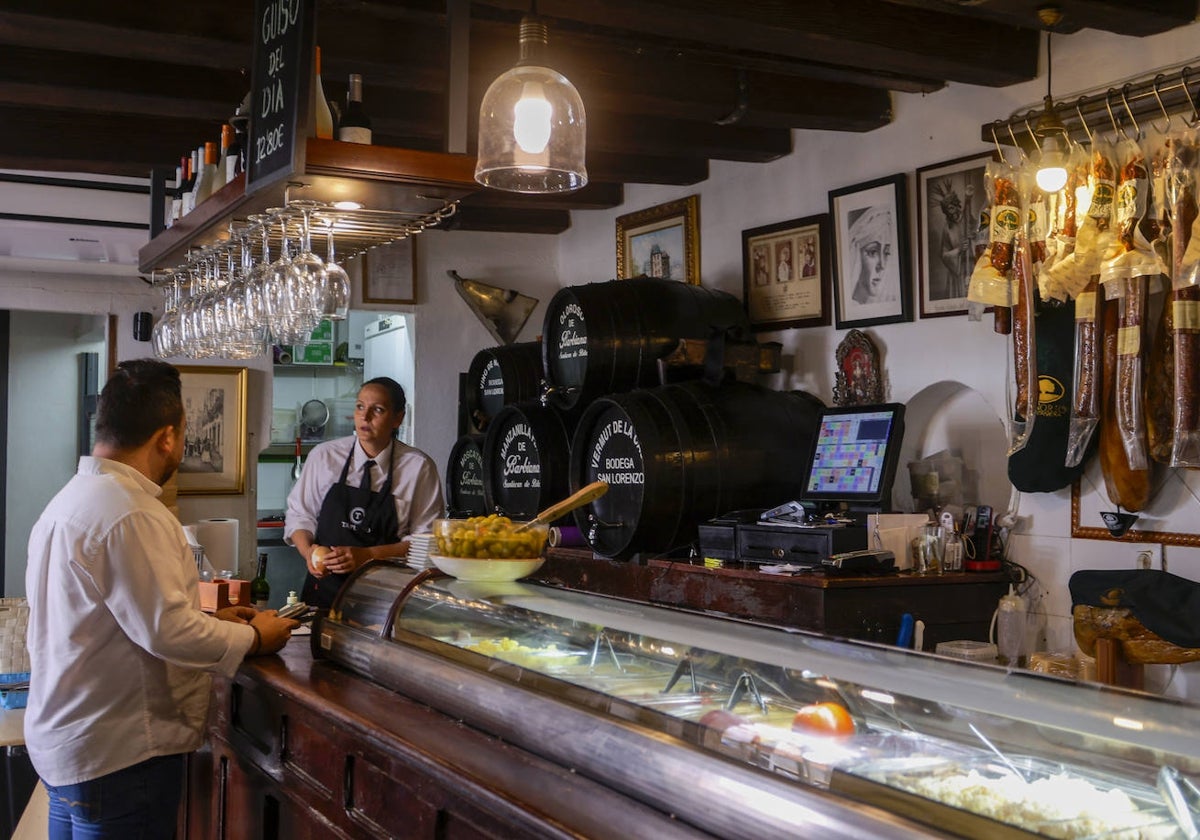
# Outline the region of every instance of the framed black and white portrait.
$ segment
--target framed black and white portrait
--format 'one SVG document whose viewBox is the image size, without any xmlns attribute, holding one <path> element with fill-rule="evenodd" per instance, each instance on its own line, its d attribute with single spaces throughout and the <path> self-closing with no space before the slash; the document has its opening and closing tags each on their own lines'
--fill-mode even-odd
<svg viewBox="0 0 1200 840">
<path fill-rule="evenodd" d="M 911 296 L 912 292 L 906 193 L 906 177 L 904 173 L 831 191 L 828 197 L 834 236 L 833 248 L 835 315 L 837 329 L 908 321 L 912 319 Z"/>
<path fill-rule="evenodd" d="M 980 230 L 980 214 L 986 210 L 985 168 L 994 155 L 990 152 L 923 167 L 917 170 L 918 263 L 920 317 L 925 318 L 965 314 L 967 310 L 967 288 L 974 265 L 975 250 L 980 238 L 988 236 L 987 229 Z"/>
</svg>

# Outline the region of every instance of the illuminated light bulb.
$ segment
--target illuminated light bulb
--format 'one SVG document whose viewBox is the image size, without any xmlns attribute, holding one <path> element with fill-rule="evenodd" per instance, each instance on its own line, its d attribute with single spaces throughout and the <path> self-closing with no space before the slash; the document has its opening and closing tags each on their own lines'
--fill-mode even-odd
<svg viewBox="0 0 1200 840">
<path fill-rule="evenodd" d="M 1052 134 L 1045 137 L 1043 143 L 1041 163 L 1036 175 L 1036 181 L 1040 189 L 1048 193 L 1056 193 L 1065 186 L 1067 179 L 1067 171 L 1064 164 L 1064 156 L 1061 150 L 1063 140 L 1061 135 Z"/>
<path fill-rule="evenodd" d="M 514 107 L 514 138 L 522 150 L 528 154 L 539 154 L 544 151 L 550 140 L 553 111 L 551 104 L 545 98 L 542 84 L 538 82 L 525 82 L 521 97 Z"/>
</svg>

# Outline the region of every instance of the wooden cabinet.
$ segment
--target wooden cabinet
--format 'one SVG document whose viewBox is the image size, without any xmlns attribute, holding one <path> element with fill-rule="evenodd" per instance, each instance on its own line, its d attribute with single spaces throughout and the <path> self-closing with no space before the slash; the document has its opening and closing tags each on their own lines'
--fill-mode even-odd
<svg viewBox="0 0 1200 840">
<path fill-rule="evenodd" d="M 197 840 L 327 840 L 331 838 L 451 840 L 652 836 L 665 838 L 703 836 L 638 803 L 332 665 L 313 661 L 302 639 L 295 639 L 281 655 L 250 659 L 233 680 L 216 680 L 207 745 L 188 758 L 186 803 L 181 812 L 181 837 Z"/>
</svg>

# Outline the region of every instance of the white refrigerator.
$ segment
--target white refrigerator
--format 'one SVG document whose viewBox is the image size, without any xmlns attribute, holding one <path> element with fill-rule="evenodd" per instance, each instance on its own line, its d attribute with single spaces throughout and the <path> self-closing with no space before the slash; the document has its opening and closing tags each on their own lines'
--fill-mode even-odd
<svg viewBox="0 0 1200 840">
<path fill-rule="evenodd" d="M 405 390 L 407 404 L 405 418 L 400 428 L 400 439 L 409 445 L 413 444 L 413 428 L 415 420 L 414 393 L 415 376 L 414 363 L 414 345 L 412 325 L 407 312 L 388 315 L 366 325 L 363 343 L 363 382 L 385 375 L 397 381 Z"/>
</svg>

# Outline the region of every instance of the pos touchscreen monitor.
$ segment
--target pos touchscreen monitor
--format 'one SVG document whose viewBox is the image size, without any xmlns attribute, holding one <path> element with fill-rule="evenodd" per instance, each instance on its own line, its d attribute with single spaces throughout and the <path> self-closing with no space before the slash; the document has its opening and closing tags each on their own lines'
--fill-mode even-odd
<svg viewBox="0 0 1200 840">
<path fill-rule="evenodd" d="M 904 405 L 890 404 L 823 408 L 804 479 L 803 501 L 819 508 L 830 508 L 844 505 L 852 510 L 886 511 L 891 508 L 892 489 L 903 438 Z"/>
</svg>

